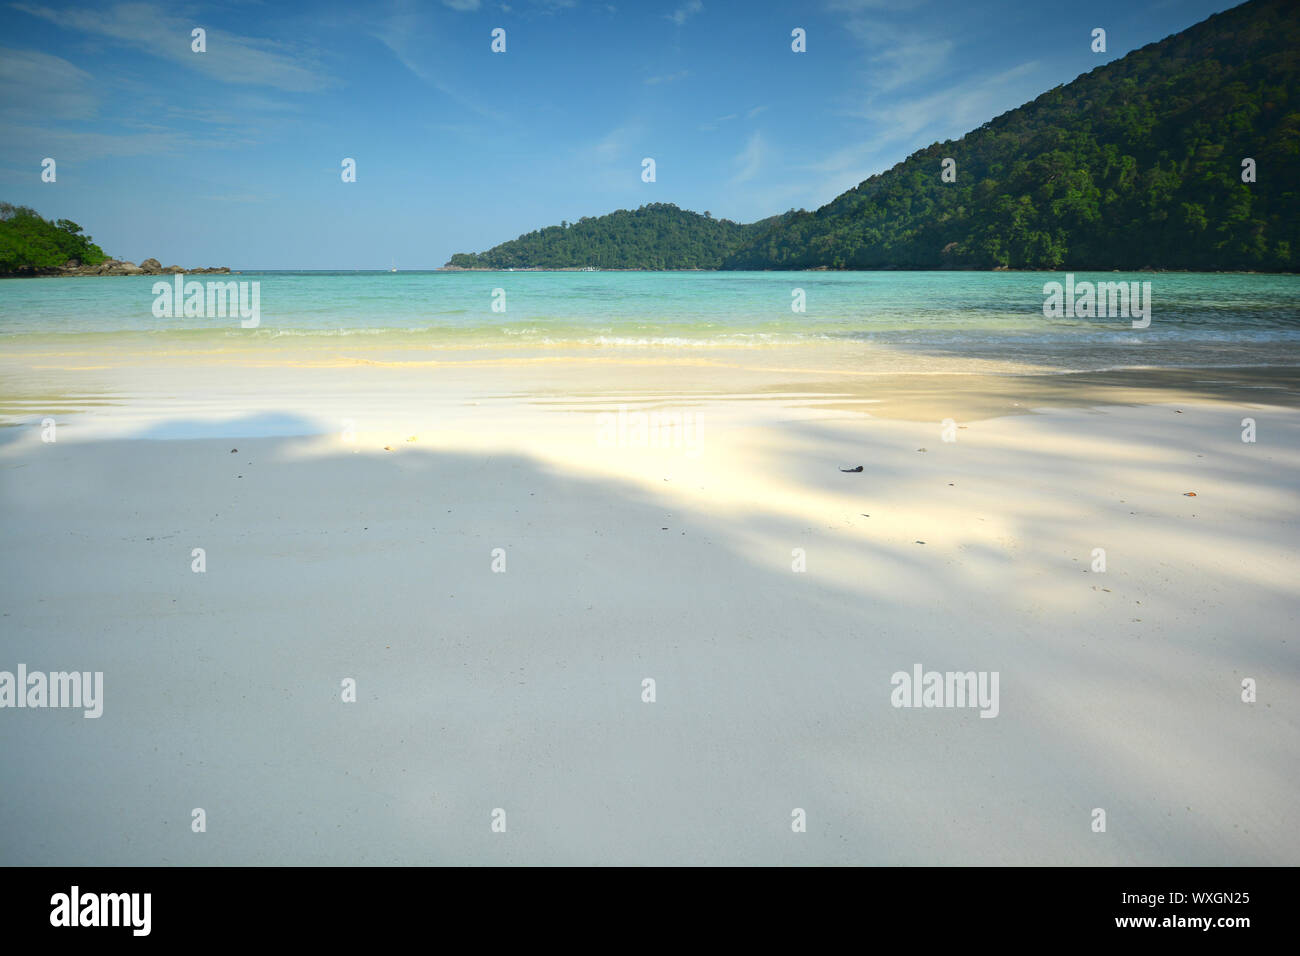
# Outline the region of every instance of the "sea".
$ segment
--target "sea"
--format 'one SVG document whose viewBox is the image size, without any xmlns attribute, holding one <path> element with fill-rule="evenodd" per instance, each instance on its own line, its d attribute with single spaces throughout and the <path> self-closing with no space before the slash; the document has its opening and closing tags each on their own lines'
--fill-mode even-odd
<svg viewBox="0 0 1300 956">
<path fill-rule="evenodd" d="M 186 281 L 257 283 L 259 313 L 256 327 L 245 328 L 237 316 L 159 316 L 155 284 L 173 277 L 0 279 L 0 348 L 93 351 L 97 345 L 125 345 L 153 350 L 221 348 L 230 345 L 333 343 L 421 350 L 568 348 L 616 353 L 652 350 L 666 355 L 696 349 L 839 344 L 850 355 L 970 357 L 1061 372 L 1150 367 L 1247 367 L 1300 364 L 1300 275 L 1153 273 L 1072 273 L 1072 283 L 1133 282 L 1149 296 L 1149 324 L 1125 315 L 1045 315 L 1049 283 L 1067 283 L 1064 272 L 487 272 L 245 271 L 227 276 L 191 275 Z"/>
</svg>

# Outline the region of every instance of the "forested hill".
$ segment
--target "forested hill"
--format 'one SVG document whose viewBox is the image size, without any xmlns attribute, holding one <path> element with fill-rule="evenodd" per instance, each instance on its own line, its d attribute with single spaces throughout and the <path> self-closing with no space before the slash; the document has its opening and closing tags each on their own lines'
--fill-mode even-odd
<svg viewBox="0 0 1300 956">
<path fill-rule="evenodd" d="M 1300 113 L 1297 74 L 1300 63 L 1300 4 L 1293 0 L 1253 0 L 1092 71 L 984 125 L 956 141 L 930 146 L 813 212 L 789 212 L 723 262 L 730 269 L 1014 268 L 1256 270 L 1300 270 Z M 948 156 L 956 161 L 956 182 L 941 182 L 941 161 Z M 1258 181 L 1244 184 L 1242 162 L 1255 159 Z"/>
<path fill-rule="evenodd" d="M 577 221 L 537 230 L 477 254 L 458 253 L 446 264 L 452 268 L 541 268 L 546 269 L 595 267 L 603 269 L 715 269 L 749 237 L 768 224 L 743 225 L 724 219 L 713 219 L 707 212 L 702 215 L 665 203 L 654 203 L 632 210 L 621 210 L 599 217 L 585 217 Z"/>
</svg>

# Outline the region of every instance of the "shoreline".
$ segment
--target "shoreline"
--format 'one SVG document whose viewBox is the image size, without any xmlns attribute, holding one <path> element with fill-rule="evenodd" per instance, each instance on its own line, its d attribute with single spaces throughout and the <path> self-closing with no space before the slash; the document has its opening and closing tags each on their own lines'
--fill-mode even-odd
<svg viewBox="0 0 1300 956">
<path fill-rule="evenodd" d="M 117 347 L 104 347 L 100 337 L 118 333 L 84 333 L 85 344 L 55 344 L 39 341 L 8 349 L 0 362 L 0 427 L 15 426 L 50 413 L 91 415 L 90 421 L 110 425 L 129 417 L 136 427 L 176 417 L 177 408 L 209 418 L 239 418 L 258 394 L 280 395 L 281 411 L 311 422 L 361 417 L 416 419 L 410 408 L 461 408 L 472 402 L 499 403 L 505 395 L 522 407 L 553 401 L 596 404 L 628 395 L 649 395 L 680 404 L 736 399 L 787 407 L 869 411 L 871 415 L 920 421 L 982 420 L 1038 408 L 1061 409 L 1191 402 L 1300 409 L 1300 365 L 1151 367 L 1143 366 L 1096 370 L 1055 369 L 957 357 L 911 358 L 920 363 L 899 371 L 900 356 L 890 352 L 853 353 L 827 343 L 699 348 L 516 345 L 407 346 L 282 337 L 264 340 L 239 337 L 215 347 L 205 340 L 188 349 L 182 342 L 160 351 L 144 334 Z M 96 411 L 106 406 L 124 413 L 117 418 Z"/>
<path fill-rule="evenodd" d="M 322 268 L 251 268 L 209 267 L 177 272 L 145 273 L 112 272 L 102 273 L 53 271 L 0 273 L 0 279 L 39 278 L 90 278 L 170 274 L 197 275 L 220 275 L 298 273 L 390 274 L 475 273 L 545 273 L 549 272 L 638 273 L 707 273 L 730 274 L 756 272 L 764 274 L 814 272 L 867 274 L 882 273 L 1011 273 L 1015 274 L 1114 273 L 1188 275 L 1300 275 L 1300 270 L 1207 270 L 1144 268 L 1130 269 L 1103 267 L 1062 266 L 1055 269 L 981 268 L 930 269 L 899 267 L 872 269 L 836 269 L 828 267 L 816 267 L 801 269 L 680 269 L 553 267 L 532 267 L 498 268 L 441 266 L 424 268 L 401 269 L 394 272 L 390 269 Z"/>
<path fill-rule="evenodd" d="M 1056 274 L 1068 272 L 1081 273 L 1185 274 L 1226 275 L 1300 275 L 1300 270 L 1214 270 L 1164 269 L 1152 267 L 1130 268 L 1068 266 L 1064 265 L 1053 269 L 1027 269 L 1008 267 L 981 268 L 973 267 L 955 267 L 939 269 L 895 266 L 872 269 L 854 269 L 823 266 L 794 269 L 652 269 L 630 268 L 538 267 L 493 268 L 444 266 L 428 270 L 401 270 L 417 272 L 595 272 L 672 273 L 676 272 L 695 273 L 740 273 L 749 272 L 772 273 L 822 272 L 843 273 L 884 273 L 907 272 L 930 273 L 1033 273 Z M 340 271 L 336 270 L 299 270 L 304 271 Z"/>
</svg>

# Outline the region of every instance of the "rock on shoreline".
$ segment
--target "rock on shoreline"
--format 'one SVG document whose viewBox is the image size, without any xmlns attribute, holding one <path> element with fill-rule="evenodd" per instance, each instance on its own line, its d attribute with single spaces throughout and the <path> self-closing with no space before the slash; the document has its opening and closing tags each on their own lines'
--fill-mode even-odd
<svg viewBox="0 0 1300 956">
<path fill-rule="evenodd" d="M 230 267 L 204 267 L 188 269 L 175 265 L 163 266 L 156 258 L 147 258 L 138 265 L 129 261 L 109 259 L 97 265 L 85 265 L 76 259 L 69 259 L 62 267 L 19 272 L 13 274 L 20 276 L 100 276 L 194 274 L 231 274 Z"/>
</svg>

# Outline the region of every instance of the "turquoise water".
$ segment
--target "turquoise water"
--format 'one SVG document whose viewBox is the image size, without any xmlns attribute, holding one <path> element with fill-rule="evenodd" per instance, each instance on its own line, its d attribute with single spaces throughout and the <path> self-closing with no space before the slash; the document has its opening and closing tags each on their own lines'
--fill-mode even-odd
<svg viewBox="0 0 1300 956">
<path fill-rule="evenodd" d="M 1018 360 L 1082 369 L 1136 366 L 1292 365 L 1300 358 L 1300 276 L 1197 274 L 1075 274 L 1075 280 L 1151 282 L 1151 327 L 1136 331 L 1128 318 L 1044 318 L 1044 282 L 1065 280 L 1064 273 L 850 273 L 398 272 L 247 272 L 229 277 L 194 276 L 191 281 L 257 281 L 260 293 L 260 327 L 241 329 L 238 318 L 155 318 L 152 277 L 0 280 L 0 344 L 102 339 L 127 333 L 189 343 L 237 337 L 251 342 L 288 337 L 382 336 L 405 348 L 429 348 L 574 344 L 612 349 L 662 349 L 837 342 L 946 355 Z M 806 312 L 791 311 L 795 288 L 806 294 Z M 492 311 L 495 289 L 504 289 L 505 312 Z"/>
</svg>

